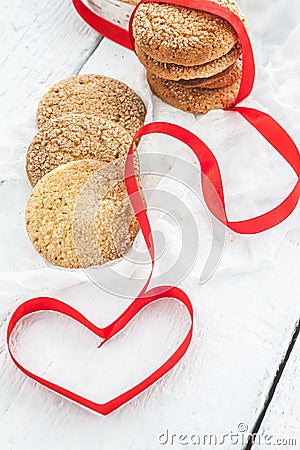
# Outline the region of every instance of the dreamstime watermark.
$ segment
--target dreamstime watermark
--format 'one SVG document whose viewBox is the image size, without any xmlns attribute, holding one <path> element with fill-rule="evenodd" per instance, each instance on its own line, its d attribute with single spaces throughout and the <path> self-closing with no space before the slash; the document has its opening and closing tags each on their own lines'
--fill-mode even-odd
<svg viewBox="0 0 300 450">
<path fill-rule="evenodd" d="M 259 446 L 271 446 L 276 447 L 297 446 L 297 439 L 293 438 L 279 437 L 269 433 L 251 433 L 248 429 L 248 425 L 244 423 L 240 423 L 235 432 L 231 431 L 223 434 L 206 433 L 202 434 L 192 433 L 189 434 L 173 432 L 168 429 L 158 436 L 158 441 L 161 446 L 186 446 L 188 445 L 206 447 L 221 447 L 227 445 L 235 446 L 240 445 L 245 446 L 250 443 Z"/>
<path fill-rule="evenodd" d="M 224 249 L 226 232 L 222 220 L 224 212 L 220 199 L 209 179 L 202 174 L 202 181 L 209 193 L 210 201 L 221 220 L 217 220 L 211 213 L 199 193 L 200 183 L 199 169 L 193 164 L 177 157 L 167 155 L 168 167 L 161 164 L 163 153 L 147 153 L 134 160 L 135 171 L 138 175 L 144 202 L 138 202 L 140 210 L 146 209 L 151 226 L 155 252 L 155 269 L 152 279 L 154 285 L 179 285 L 193 269 L 200 252 L 203 258 L 202 235 L 210 234 L 210 248 L 197 276 L 200 284 L 205 283 L 215 271 L 221 259 Z M 130 298 L 148 279 L 150 264 L 149 254 L 141 232 L 132 246 L 132 225 L 135 220 L 135 230 L 137 225 L 124 182 L 125 157 L 106 165 L 89 179 L 81 191 L 76 204 L 73 220 L 73 239 L 79 263 L 87 275 L 97 286 L 114 295 Z M 201 234 L 201 221 L 206 223 L 206 232 Z M 107 262 L 106 256 L 114 252 L 113 261 Z M 143 166 L 143 172 L 138 168 Z"/>
</svg>

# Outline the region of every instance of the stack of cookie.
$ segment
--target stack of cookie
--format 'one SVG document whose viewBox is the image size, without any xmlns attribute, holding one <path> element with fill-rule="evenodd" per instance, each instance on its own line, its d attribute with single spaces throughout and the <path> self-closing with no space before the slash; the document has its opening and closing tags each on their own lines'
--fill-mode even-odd
<svg viewBox="0 0 300 450">
<path fill-rule="evenodd" d="M 134 134 L 143 125 L 146 113 L 145 107 L 142 101 L 129 87 L 117 80 L 98 75 L 80 75 L 62 81 L 51 88 L 40 101 L 37 112 L 37 122 L 39 129 L 27 151 L 26 168 L 29 180 L 34 188 L 27 205 L 26 214 L 26 225 L 29 236 L 34 246 L 45 259 L 54 264 L 69 268 L 88 267 L 111 261 L 121 257 L 130 247 L 138 232 L 139 227 L 131 207 L 123 180 L 124 162 Z"/>
<path fill-rule="evenodd" d="M 231 25 L 225 20 L 212 14 L 180 6 L 154 3 L 144 3 L 138 7 L 133 22 L 133 33 L 135 41 L 135 50 L 138 57 L 147 70 L 147 78 L 152 91 L 160 98 L 171 105 L 183 110 L 196 114 L 205 113 L 210 110 L 227 108 L 233 105 L 238 93 L 242 72 L 241 49 L 237 34 Z M 245 24 L 245 19 L 238 6 L 234 0 L 213 0 L 237 14 Z"/>
</svg>

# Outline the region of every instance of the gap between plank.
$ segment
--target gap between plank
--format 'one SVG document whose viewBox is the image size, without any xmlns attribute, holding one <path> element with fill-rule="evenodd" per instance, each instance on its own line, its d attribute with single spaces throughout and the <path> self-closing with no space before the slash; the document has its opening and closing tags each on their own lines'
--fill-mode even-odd
<svg viewBox="0 0 300 450">
<path fill-rule="evenodd" d="M 268 410 L 273 398 L 286 366 L 293 350 L 296 342 L 299 337 L 300 333 L 300 318 L 296 323 L 295 331 L 294 332 L 292 338 L 285 355 L 283 359 L 278 368 L 276 375 L 270 388 L 263 408 L 258 417 L 252 430 L 250 434 L 254 435 L 254 438 L 249 441 L 244 450 L 251 450 L 255 442 L 256 435 L 259 431 Z"/>
<path fill-rule="evenodd" d="M 100 35 L 99 36 L 99 40 L 95 46 L 96 47 L 92 48 L 90 52 L 84 60 L 77 69 L 76 72 L 76 76 L 81 71 L 84 66 L 92 56 L 98 48 L 103 40 L 104 37 Z"/>
</svg>

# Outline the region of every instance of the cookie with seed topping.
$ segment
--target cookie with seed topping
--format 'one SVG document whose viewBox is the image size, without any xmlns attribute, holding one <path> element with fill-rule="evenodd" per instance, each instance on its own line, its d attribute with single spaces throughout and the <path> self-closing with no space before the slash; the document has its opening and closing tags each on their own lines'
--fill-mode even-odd
<svg viewBox="0 0 300 450">
<path fill-rule="evenodd" d="M 122 126 L 133 136 L 136 132 L 144 123 L 146 112 L 145 105 L 137 94 L 125 84 L 118 80 L 100 75 L 92 74 L 84 74 L 71 77 L 56 84 L 43 96 L 39 103 L 36 118 L 39 129 L 51 119 L 70 113 L 75 114 L 82 114 L 99 115 L 115 122 Z"/>
<path fill-rule="evenodd" d="M 230 67 L 222 72 L 218 74 L 208 78 L 202 78 L 190 80 L 179 80 L 178 83 L 183 86 L 187 88 L 194 88 L 196 87 L 208 89 L 215 89 L 224 87 L 229 86 L 241 79 L 242 75 L 242 61 L 240 60 L 234 64 Z"/>
<path fill-rule="evenodd" d="M 58 166 L 74 160 L 87 159 L 95 159 L 108 163 L 116 159 L 121 158 L 126 156 L 130 146 L 132 139 L 130 135 L 121 125 L 108 119 L 98 116 L 69 114 L 55 119 L 50 119 L 37 133 L 29 146 L 26 157 L 26 169 L 29 180 L 33 186 L 45 175 Z"/>
<path fill-rule="evenodd" d="M 172 63 L 162 63 L 153 59 L 148 55 L 136 44 L 136 53 L 140 61 L 149 72 L 159 77 L 175 81 L 182 80 L 189 80 L 201 78 L 209 78 L 222 72 L 237 62 L 237 61 L 241 55 L 241 47 L 238 42 L 228 53 L 217 59 L 204 64 L 189 66 L 184 66 Z"/>
<path fill-rule="evenodd" d="M 143 3 L 138 8 L 133 20 L 133 33 L 136 46 L 153 59 L 162 63 L 175 64 L 189 67 L 204 64 L 217 59 L 228 53 L 238 43 L 238 36 L 229 22 L 213 14 L 177 5 L 150 3 Z M 238 15 L 241 19 L 245 21 L 235 0 L 212 0 Z"/>
<path fill-rule="evenodd" d="M 46 175 L 36 184 L 28 201 L 26 211 L 26 226 L 29 237 L 37 251 L 50 263 L 67 268 L 89 267 L 117 259 L 129 250 L 138 232 L 139 227 L 128 198 L 124 182 L 120 180 L 119 167 L 116 162 L 111 164 L 109 169 L 102 162 L 94 160 L 80 160 L 61 165 Z"/>
<path fill-rule="evenodd" d="M 211 110 L 228 108 L 234 106 L 238 93 L 240 84 L 240 80 L 229 86 L 215 89 L 205 89 L 197 87 L 189 88 L 182 85 L 178 82 L 163 79 L 149 73 L 148 74 L 147 78 L 151 89 L 155 95 L 167 103 L 186 112 L 190 112 L 194 114 L 204 114 Z"/>
</svg>

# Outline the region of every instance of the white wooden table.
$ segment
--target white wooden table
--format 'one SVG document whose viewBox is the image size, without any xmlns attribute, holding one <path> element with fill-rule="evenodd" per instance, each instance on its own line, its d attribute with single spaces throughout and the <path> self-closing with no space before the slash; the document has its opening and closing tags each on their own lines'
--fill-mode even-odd
<svg viewBox="0 0 300 450">
<path fill-rule="evenodd" d="M 24 223 L 24 209 L 31 189 L 23 168 L 26 149 L 35 131 L 34 115 L 39 98 L 53 83 L 82 71 L 108 74 L 125 81 L 140 93 L 145 92 L 153 107 L 153 120 L 168 119 L 190 127 L 214 149 L 224 175 L 229 211 L 234 217 L 240 209 L 248 216 L 260 213 L 280 200 L 291 188 L 296 179 L 264 142 L 250 146 L 246 128 L 239 132 L 234 119 L 217 112 L 193 120 L 152 98 L 147 90 L 143 69 L 132 54 L 105 40 L 83 23 L 74 10 L 70 0 L 13 0 L 0 0 L 1 41 L 0 64 L 0 171 L 1 281 L 0 317 L 0 450 L 158 449 L 163 447 L 178 448 L 195 448 L 196 439 L 212 434 L 212 442 L 198 447 L 233 449 L 300 448 L 300 322 L 299 290 L 300 242 L 299 206 L 285 223 L 261 235 L 245 237 L 228 233 L 225 252 L 217 272 L 206 284 L 200 285 L 194 271 L 183 281 L 195 308 L 195 333 L 187 355 L 170 374 L 134 401 L 107 417 L 94 415 L 35 384 L 16 369 L 8 356 L 5 340 L 6 327 L 12 311 L 25 299 L 42 294 L 60 298 L 76 307 L 99 325 L 106 323 L 121 312 L 128 301 L 102 296 L 98 288 L 81 273 L 50 268 L 34 251 L 26 235 Z M 100 401 L 132 382 L 132 367 L 137 368 L 137 376 L 142 376 L 175 342 L 179 330 L 185 325 L 172 301 L 145 310 L 141 320 L 131 325 L 123 343 L 118 339 L 100 353 L 95 339 L 62 318 L 50 315 L 42 320 L 33 321 L 21 344 L 25 362 L 42 373 L 72 384 L 87 395 L 94 395 Z M 258 67 L 257 84 L 247 104 L 265 109 L 281 122 L 299 145 L 300 141 L 299 47 L 300 41 L 299 6 L 297 0 L 251 0 L 240 0 L 241 6 L 249 19 Z M 260 433 L 254 443 L 243 443 L 244 432 Z M 231 131 L 220 136 L 224 125 Z M 73 376 L 79 360 L 78 377 Z"/>
</svg>

